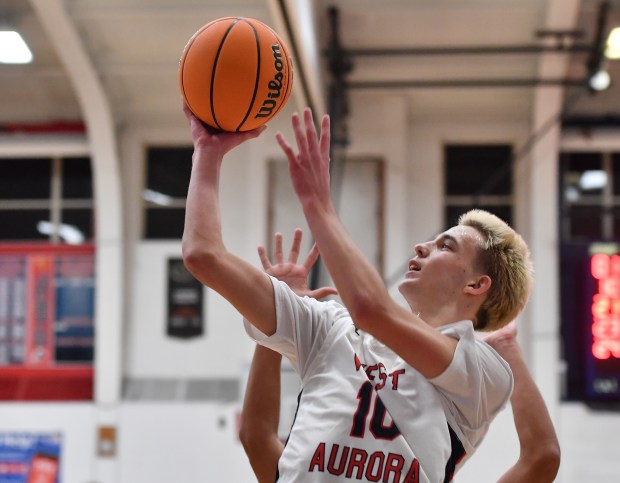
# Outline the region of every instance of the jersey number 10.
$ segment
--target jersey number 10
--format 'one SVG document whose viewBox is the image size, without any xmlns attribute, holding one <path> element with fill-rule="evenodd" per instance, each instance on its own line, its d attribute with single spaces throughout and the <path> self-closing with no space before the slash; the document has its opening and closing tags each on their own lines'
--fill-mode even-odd
<svg viewBox="0 0 620 483">
<path fill-rule="evenodd" d="M 394 421 L 386 426 L 384 421 L 387 411 L 378 394 L 371 383 L 368 381 L 363 384 L 358 392 L 357 398 L 359 401 L 357 409 L 353 417 L 353 421 L 350 433 L 352 437 L 364 438 L 367 424 L 367 419 L 370 411 L 373 395 L 375 400 L 373 413 L 370 421 L 369 428 L 372 435 L 377 439 L 392 440 L 401 434 Z"/>
</svg>

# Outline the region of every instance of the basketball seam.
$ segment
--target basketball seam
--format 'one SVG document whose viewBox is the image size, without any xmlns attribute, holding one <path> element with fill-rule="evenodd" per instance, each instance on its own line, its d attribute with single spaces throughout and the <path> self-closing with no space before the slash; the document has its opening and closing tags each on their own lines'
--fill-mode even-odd
<svg viewBox="0 0 620 483">
<path fill-rule="evenodd" d="M 244 117 L 238 126 L 237 125 L 236 131 L 239 131 L 244 124 L 248 118 L 253 108 L 256 98 L 258 90 L 260 77 L 261 67 L 261 53 L 260 51 L 261 47 L 257 32 L 255 27 L 249 22 L 244 19 L 242 20 L 249 25 L 253 31 L 255 36 L 257 51 L 257 65 L 256 76 L 253 95 L 247 111 Z"/>
<path fill-rule="evenodd" d="M 210 103 L 211 111 L 214 122 L 218 127 L 219 129 L 223 129 L 219 123 L 215 114 L 214 101 L 214 86 L 215 76 L 217 68 L 217 64 L 221 51 L 226 40 L 233 27 L 242 19 L 236 18 L 234 22 L 229 26 L 222 38 L 218 47 L 216 55 L 214 60 L 212 73 L 210 85 Z"/>
<path fill-rule="evenodd" d="M 186 93 L 185 84 L 185 75 L 184 71 L 185 63 L 190 51 L 191 47 L 199 36 L 202 33 L 210 27 L 216 24 L 229 19 L 233 17 L 226 17 L 211 22 L 205 25 L 201 28 L 193 35 L 188 43 L 185 48 L 182 56 L 180 65 L 181 77 L 181 85 L 182 95 L 185 101 L 191 112 L 195 114 L 195 112 L 190 103 L 188 97 Z"/>
</svg>

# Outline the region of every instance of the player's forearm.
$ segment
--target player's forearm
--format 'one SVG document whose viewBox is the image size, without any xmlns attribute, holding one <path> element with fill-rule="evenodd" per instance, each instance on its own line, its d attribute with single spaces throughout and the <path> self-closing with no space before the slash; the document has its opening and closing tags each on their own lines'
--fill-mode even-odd
<svg viewBox="0 0 620 483">
<path fill-rule="evenodd" d="M 184 262 L 188 269 L 197 279 L 217 292 L 227 300 L 248 320 L 266 335 L 275 333 L 276 320 L 272 283 L 268 276 L 248 262 L 228 251 L 224 245 L 221 231 L 219 193 L 219 183 L 221 156 L 208 151 L 196 150 L 188 192 L 185 225 L 182 248 Z"/>
<path fill-rule="evenodd" d="M 513 469 L 500 481 L 507 483 L 513 481 L 552 482 L 557 474 L 560 460 L 560 446 L 550 416 L 543 398 L 530 373 L 516 340 L 512 339 L 496 346 L 496 349 L 509 364 L 514 375 L 514 388 L 511 400 L 513 414 L 520 444 L 520 455 L 519 460 Z M 510 477 L 513 472 L 516 477 Z"/>
<path fill-rule="evenodd" d="M 221 165 L 221 158 L 214 154 L 207 151 L 196 150 L 193 157 L 192 172 L 188 190 L 185 219 L 185 224 L 182 242 L 183 254 L 187 264 L 200 270 L 202 263 L 192 263 L 198 258 L 203 258 L 209 253 L 213 254 L 223 251 L 224 247 L 221 234 L 220 206 L 219 201 L 219 181 Z"/>
<path fill-rule="evenodd" d="M 280 412 L 280 381 L 281 355 L 267 348 L 257 345 L 255 351 L 248 379 L 244 401 L 240 432 L 239 436 L 254 472 L 259 482 L 271 482 L 275 480 L 277 463 L 283 450 L 283 445 L 278 436 L 278 428 Z"/>
<path fill-rule="evenodd" d="M 341 298 L 359 328 L 368 330 L 370 321 L 375 321 L 374 312 L 381 310 L 381 304 L 389 304 L 389 295 L 381 278 L 374 268 L 355 244 L 341 222 L 332 204 L 307 199 L 303 206 L 305 215 L 326 266 L 328 269 Z"/>
<path fill-rule="evenodd" d="M 265 347 L 257 345 L 253 357 L 248 378 L 244 399 L 241 431 L 243 435 L 255 434 L 262 435 L 277 435 L 280 413 L 280 376 L 282 355 Z"/>
<path fill-rule="evenodd" d="M 536 451 L 536 447 L 545 444 L 559 447 L 557 437 L 551 419 L 544 401 L 524 362 L 521 358 L 519 361 L 513 361 L 509 362 L 513 371 L 515 386 L 511 400 L 515 421 L 522 447 Z"/>
</svg>

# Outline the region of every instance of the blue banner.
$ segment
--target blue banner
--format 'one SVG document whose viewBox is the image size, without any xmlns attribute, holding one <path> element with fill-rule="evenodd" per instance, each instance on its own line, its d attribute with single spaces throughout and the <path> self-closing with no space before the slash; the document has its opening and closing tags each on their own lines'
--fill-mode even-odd
<svg viewBox="0 0 620 483">
<path fill-rule="evenodd" d="M 60 483 L 60 471 L 61 437 L 60 433 L 53 433 L 43 434 L 14 432 L 16 433 L 0 433 L 0 483 Z"/>
</svg>

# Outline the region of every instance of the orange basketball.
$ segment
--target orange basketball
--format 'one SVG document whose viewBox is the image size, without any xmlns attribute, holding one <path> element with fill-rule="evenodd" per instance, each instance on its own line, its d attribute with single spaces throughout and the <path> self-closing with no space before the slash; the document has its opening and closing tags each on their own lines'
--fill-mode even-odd
<svg viewBox="0 0 620 483">
<path fill-rule="evenodd" d="M 179 68 L 179 84 L 184 100 L 194 115 L 213 128 L 226 131 L 245 131 L 257 128 L 275 116 L 287 102 L 292 88 L 293 71 L 288 49 L 277 34 L 265 24 L 254 19 L 238 17 L 226 17 L 207 23 L 192 36 L 183 50 Z"/>
</svg>

